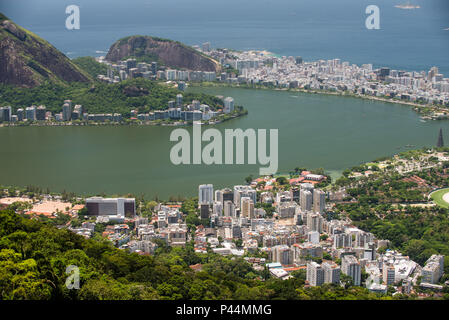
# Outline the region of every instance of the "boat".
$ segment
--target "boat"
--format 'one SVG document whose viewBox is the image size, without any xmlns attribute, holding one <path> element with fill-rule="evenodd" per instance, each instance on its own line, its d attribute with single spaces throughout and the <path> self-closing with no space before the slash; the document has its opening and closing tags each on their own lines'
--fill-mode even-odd
<svg viewBox="0 0 449 320">
<path fill-rule="evenodd" d="M 395 5 L 394 7 L 402 9 L 410 10 L 413 9 L 418 9 L 421 7 L 418 5 L 414 5 L 410 3 L 410 1 L 407 2 L 407 3 Z"/>
</svg>

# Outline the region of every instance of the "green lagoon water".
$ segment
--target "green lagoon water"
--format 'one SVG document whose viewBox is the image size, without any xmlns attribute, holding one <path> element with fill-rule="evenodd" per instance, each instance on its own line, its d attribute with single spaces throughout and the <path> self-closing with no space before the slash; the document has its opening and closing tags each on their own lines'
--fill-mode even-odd
<svg viewBox="0 0 449 320">
<path fill-rule="evenodd" d="M 143 194 L 150 198 L 157 196 L 165 199 L 172 195 L 192 196 L 197 194 L 198 184 L 211 183 L 218 187 L 242 183 L 248 174 L 258 175 L 259 165 L 173 165 L 169 159 L 170 150 L 174 143 L 168 140 L 173 127 L 137 126 L 101 127 L 32 127 L 0 128 L 0 185 L 36 185 L 56 191 L 66 190 L 88 195 L 102 193 L 111 194 Z M 187 90 L 234 97 L 236 104 L 245 106 L 250 113 L 246 116 L 225 122 L 215 126 L 222 131 L 228 128 L 279 129 L 279 172 L 287 172 L 298 166 L 313 168 L 323 167 L 334 176 L 346 168 L 384 156 L 407 150 L 406 145 L 431 146 L 436 143 L 439 128 L 443 127 L 444 139 L 449 141 L 447 134 L 448 122 L 438 121 L 421 122 L 417 113 L 407 106 L 344 97 L 288 92 L 231 88 L 203 88 L 195 87 Z"/>
</svg>

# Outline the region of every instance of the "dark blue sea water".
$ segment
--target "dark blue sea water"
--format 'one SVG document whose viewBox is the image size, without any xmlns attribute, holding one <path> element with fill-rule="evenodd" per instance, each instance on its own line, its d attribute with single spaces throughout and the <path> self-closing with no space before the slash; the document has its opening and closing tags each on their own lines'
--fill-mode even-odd
<svg viewBox="0 0 449 320">
<path fill-rule="evenodd" d="M 122 37 L 135 34 L 151 35 L 174 39 L 192 45 L 208 41 L 215 47 L 226 47 L 243 50 L 248 49 L 265 49 L 281 55 L 299 55 L 309 60 L 337 58 L 359 64 L 372 62 L 376 67 L 385 66 L 407 70 L 427 70 L 435 64 L 445 76 L 449 76 L 449 30 L 443 30 L 449 27 L 449 0 L 415 0 L 410 3 L 421 5 L 420 9 L 404 10 L 393 7 L 406 0 L 316 0 L 312 1 L 294 0 L 104 0 L 0 0 L 0 11 L 18 23 L 46 39 L 70 57 L 103 55 L 114 41 Z M 81 29 L 69 31 L 65 27 L 65 7 L 71 4 L 79 5 L 81 12 Z M 372 3 L 380 8 L 380 30 L 369 30 L 365 28 L 365 8 Z"/>
</svg>

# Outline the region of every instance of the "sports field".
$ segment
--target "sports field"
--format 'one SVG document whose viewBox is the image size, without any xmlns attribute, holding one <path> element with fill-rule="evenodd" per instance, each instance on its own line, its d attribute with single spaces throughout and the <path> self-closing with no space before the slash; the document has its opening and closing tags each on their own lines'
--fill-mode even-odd
<svg viewBox="0 0 449 320">
<path fill-rule="evenodd" d="M 446 189 L 441 189 L 434 192 L 430 194 L 430 196 L 435 203 L 440 206 L 445 208 L 449 208 L 449 188 L 444 188 Z"/>
</svg>

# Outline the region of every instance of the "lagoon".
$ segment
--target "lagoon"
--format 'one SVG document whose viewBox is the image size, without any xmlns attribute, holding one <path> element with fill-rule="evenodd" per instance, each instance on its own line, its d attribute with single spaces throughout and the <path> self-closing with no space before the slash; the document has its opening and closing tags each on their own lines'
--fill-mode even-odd
<svg viewBox="0 0 449 320">
<path fill-rule="evenodd" d="M 195 196 L 199 184 L 211 183 L 218 187 L 244 183 L 244 178 L 250 174 L 257 175 L 260 165 L 175 165 L 170 162 L 170 149 L 176 143 L 169 140 L 170 134 L 177 127 L 147 126 L 109 126 L 89 127 L 67 126 L 63 127 L 10 127 L 0 128 L 0 185 L 35 185 L 59 192 L 65 190 L 87 195 L 104 193 L 110 195 L 131 193 L 135 195 L 143 194 L 149 198 L 158 197 L 166 200 L 170 195 Z M 346 168 L 381 157 L 408 150 L 405 146 L 413 144 L 417 148 L 436 145 L 439 127 L 443 127 L 444 140 L 449 141 L 447 135 L 448 121 L 421 121 L 419 115 L 407 106 L 355 98 L 295 92 L 218 87 L 191 87 L 190 91 L 234 97 L 236 104 L 244 106 L 250 114 L 214 126 L 223 133 L 225 129 L 279 129 L 279 172 L 286 173 L 298 166 L 312 168 L 322 167 L 334 177 Z"/>
</svg>

